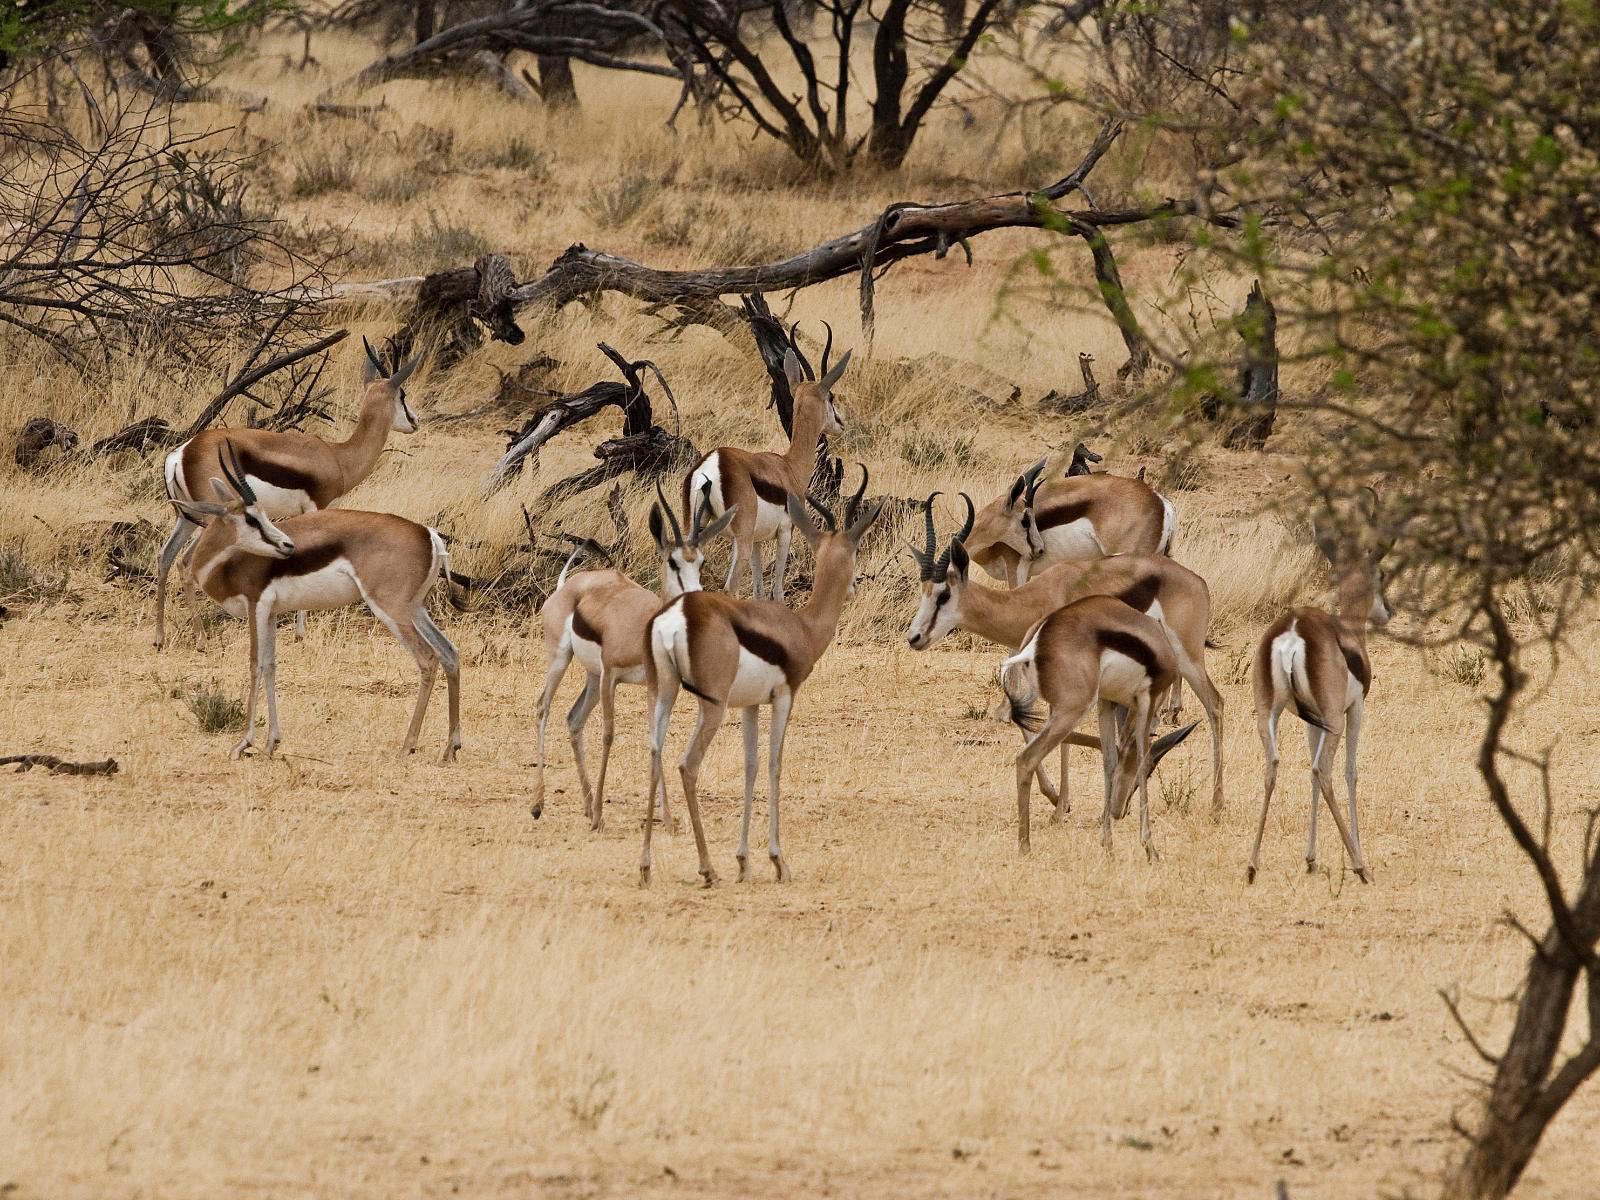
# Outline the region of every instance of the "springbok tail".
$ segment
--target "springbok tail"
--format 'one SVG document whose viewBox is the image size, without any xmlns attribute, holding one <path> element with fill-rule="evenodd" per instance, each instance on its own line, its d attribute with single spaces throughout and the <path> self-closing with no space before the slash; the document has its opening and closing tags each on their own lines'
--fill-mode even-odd
<svg viewBox="0 0 1600 1200">
<path fill-rule="evenodd" d="M 558 576 L 555 591 L 559 591 L 566 582 L 570 569 L 586 548 L 581 542 L 573 550 L 564 563 Z"/>
<path fill-rule="evenodd" d="M 1011 721 L 1025 733 L 1037 732 L 1043 722 L 1035 707 L 1038 698 L 1039 684 L 1034 642 L 1029 642 L 1019 653 L 1003 662 L 1000 674 L 1001 685 L 1009 703 Z"/>
<path fill-rule="evenodd" d="M 1286 692 L 1292 701 L 1301 720 L 1324 731 L 1329 728 L 1313 696 L 1306 663 L 1307 645 L 1292 623 L 1290 628 L 1274 640 L 1271 651 L 1274 692 Z"/>
</svg>

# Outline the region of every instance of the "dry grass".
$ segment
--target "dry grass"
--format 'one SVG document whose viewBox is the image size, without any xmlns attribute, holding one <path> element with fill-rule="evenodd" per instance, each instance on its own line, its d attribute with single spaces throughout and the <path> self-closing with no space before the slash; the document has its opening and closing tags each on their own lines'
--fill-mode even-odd
<svg viewBox="0 0 1600 1200">
<path fill-rule="evenodd" d="M 544 664 L 535 621 L 487 611 L 447 620 L 464 658 L 466 750 L 454 769 L 435 765 L 444 716 L 432 713 L 422 757 L 394 756 L 415 679 L 394 641 L 362 613 L 314 615 L 306 643 L 280 645 L 285 755 L 230 764 L 228 733 L 201 734 L 183 698 L 212 680 L 243 680 L 247 635 L 180 599 L 168 652 L 148 648 L 149 593 L 100 581 L 78 549 L 92 521 L 164 516 L 156 463 L 131 458 L 26 477 L 0 459 L 6 653 L 0 660 L 0 748 L 119 757 L 114 779 L 6 777 L 0 821 L 0 1191 L 20 1197 L 241 1194 L 688 1194 L 1263 1196 L 1283 1176 L 1298 1199 L 1426 1190 L 1452 1146 L 1447 1117 L 1470 1102 L 1472 1059 L 1434 992 L 1455 985 L 1493 1040 L 1526 951 L 1497 921 L 1504 907 L 1538 911 L 1531 880 L 1479 795 L 1468 749 L 1478 718 L 1471 667 L 1381 643 L 1363 752 L 1363 828 L 1378 883 L 1355 885 L 1324 828 L 1324 871 L 1304 875 L 1305 757 L 1291 747 L 1257 886 L 1242 884 L 1260 766 L 1241 657 L 1275 608 L 1320 595 L 1304 534 L 1256 513 L 1288 460 L 1205 449 L 1181 504 L 1178 556 L 1212 582 L 1229 723 L 1228 812 L 1219 824 L 1191 797 L 1210 750 L 1190 745 L 1163 764 L 1154 823 L 1163 861 L 1146 866 L 1131 825 L 1104 854 L 1094 832 L 1097 767 L 1078 757 L 1068 827 L 1036 829 L 1031 859 L 1014 858 L 1013 731 L 982 721 L 999 653 L 958 640 L 921 656 L 902 646 L 912 587 L 892 567 L 851 602 L 842 636 L 800 698 L 785 770 L 785 842 L 797 879 L 697 891 L 689 836 L 657 840 L 658 886 L 634 888 L 644 756 L 639 692 L 624 692 L 607 832 L 588 834 L 559 721 L 577 680 L 560 696 L 545 819 L 526 815 L 534 700 Z M 1010 186 L 1049 137 L 1030 124 L 987 151 L 982 136 L 942 134 L 901 179 L 798 183 L 772 149 L 730 137 L 669 139 L 638 117 L 673 100 L 652 81 L 580 78 L 585 114 L 553 121 L 474 89 L 391 84 L 382 126 L 304 119 L 292 110 L 370 51 L 326 40 L 323 75 L 281 72 L 271 57 L 235 64 L 232 84 L 274 97 L 235 137 L 291 146 L 262 160 L 283 216 L 342 227 L 365 273 L 409 272 L 429 230 L 460 230 L 532 271 L 574 239 L 663 263 L 710 261 L 759 236 L 763 256 L 863 223 L 888 199 Z M 1016 380 L 1030 399 L 1061 382 L 1081 348 L 1118 362 L 1114 333 L 1100 317 L 1023 304 L 1016 321 L 982 322 L 1022 234 L 983 240 L 977 266 L 911 261 L 880 284 L 877 357 L 849 377 L 846 457 L 868 462 L 882 491 L 991 493 L 1044 445 L 1068 448 L 1082 432 L 1019 402 L 976 413 L 948 381 Z M 654 324 L 614 300 L 594 311 L 535 316 L 525 353 L 496 345 L 445 379 L 423 375 L 413 392 L 425 414 L 466 410 L 531 353 L 558 355 L 557 386 L 580 388 L 605 371 L 597 339 L 661 361 L 698 445 L 777 440 L 755 356 L 705 331 L 653 344 Z M 485 570 L 522 536 L 520 502 L 591 460 L 591 429 L 560 438 L 525 477 L 485 504 L 477 485 L 502 446 L 494 422 L 438 425 L 401 440 L 349 503 L 432 521 L 457 538 L 457 566 Z M 0 365 L 0 432 L 47 408 L 92 440 L 137 415 L 190 415 L 211 382 L 126 371 L 107 394 L 88 394 L 46 362 L 8 350 Z M 1600 649 L 1581 638 L 1520 730 L 1529 746 L 1561 740 L 1556 834 L 1569 849 L 1578 835 L 1600 717 L 1580 686 Z M 1590 1195 L 1600 1094 L 1590 1089 L 1555 1126 L 1523 1192 L 1540 1198 Z M 731 868 L 740 791 L 739 736 L 730 726 L 707 759 L 708 819 L 718 867 Z M 1112 425 L 1093 440 L 1117 471 L 1164 467 L 1160 429 Z M 853 281 L 800 296 L 794 315 L 853 331 Z M 541 519 L 610 539 L 605 513 L 580 499 Z M 296 184 L 302 164 L 365 163 L 351 187 Z M 1151 250 L 1123 265 L 1129 284 L 1164 278 L 1171 261 Z M 337 362 L 347 420 L 359 367 L 354 350 Z M 631 214 L 595 196 L 646 179 Z M 1287 421 L 1278 445 L 1290 450 L 1316 433 Z M 694 224 L 700 196 L 728 219 Z M 640 543 L 645 494 L 628 498 Z M 392 327 L 371 313 L 356 332 Z"/>
</svg>

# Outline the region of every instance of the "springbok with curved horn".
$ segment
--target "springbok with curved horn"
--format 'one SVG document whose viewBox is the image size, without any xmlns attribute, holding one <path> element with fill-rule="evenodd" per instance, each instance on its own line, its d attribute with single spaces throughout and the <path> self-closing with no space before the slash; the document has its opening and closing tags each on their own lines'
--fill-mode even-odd
<svg viewBox="0 0 1600 1200">
<path fill-rule="evenodd" d="M 715 515 L 737 507 L 738 514 L 732 525 L 733 551 L 724 590 L 734 591 L 741 561 L 748 562 L 753 599 L 763 596 L 763 568 L 759 547 L 764 542 L 777 538 L 772 598 L 781 602 L 792 531 L 787 511 L 788 498 L 805 496 L 817 464 L 820 438 L 843 431 L 843 423 L 834 401 L 833 390 L 851 360 L 849 350 L 829 369 L 825 350 L 821 377 L 812 381 L 792 347 L 784 353 L 784 371 L 794 400 L 790 445 L 783 454 L 723 447 L 706 454 L 684 481 L 683 508 L 687 519 L 690 495 L 708 494 Z"/>
<path fill-rule="evenodd" d="M 390 432 L 415 433 L 420 424 L 406 397 L 405 384 L 427 353 L 427 346 L 391 372 L 365 338 L 364 380 L 367 385 L 354 430 L 344 442 L 330 442 L 301 432 L 248 429 L 206 430 L 173 450 L 165 460 L 165 486 L 169 501 L 229 503 L 233 493 L 205 487 L 207 476 L 224 443 L 232 446 L 242 469 L 242 478 L 258 497 L 259 508 L 274 520 L 328 507 L 368 477 L 376 467 Z M 160 555 L 157 579 L 155 648 L 164 645 L 164 611 L 168 576 L 175 560 L 200 527 L 179 509 L 178 520 Z M 303 634 L 303 616 L 297 615 L 297 634 Z"/>
<path fill-rule="evenodd" d="M 1223 739 L 1224 699 L 1207 672 L 1205 657 L 1210 614 L 1209 587 L 1199 575 L 1164 555 L 1120 555 L 1088 561 L 1060 563 L 1031 577 L 1023 586 L 1008 590 L 988 588 L 972 582 L 963 538 L 973 525 L 972 502 L 963 492 L 968 521 L 937 558 L 932 494 L 927 501 L 925 548 L 911 547 L 921 573 L 922 599 L 906 633 L 910 648 L 923 651 L 959 628 L 1017 650 L 1031 629 L 1051 613 L 1089 595 L 1110 595 L 1156 621 L 1169 641 L 1180 677 L 1192 687 L 1205 712 L 1212 738 L 1213 766 L 1212 814 L 1220 814 L 1223 804 Z M 1041 770 L 1040 787 L 1056 806 L 1058 820 L 1067 804 L 1066 757 L 1068 744 L 1099 747 L 1098 740 L 1074 734 L 1061 743 L 1061 781 L 1059 794 Z"/>
<path fill-rule="evenodd" d="M 1047 460 L 1042 459 L 1017 478 L 1008 492 L 992 500 L 979 513 L 966 546 L 970 558 L 992 577 L 1005 580 L 1008 586 L 1022 586 L 1032 574 L 1061 562 L 1084 560 L 1120 554 L 1168 554 L 1176 531 L 1175 506 L 1140 480 L 1106 474 L 1088 474 L 1040 482 Z"/>
<path fill-rule="evenodd" d="M 1056 611 L 1029 632 L 1021 650 L 1002 664 L 1001 683 L 1011 705 L 1012 719 L 1030 738 L 1016 759 L 1019 851 L 1025 855 L 1030 849 L 1030 797 L 1032 780 L 1046 756 L 1073 731 L 1092 705 L 1099 705 L 1102 754 L 1107 783 L 1101 826 L 1101 844 L 1110 847 L 1112 819 L 1124 816 L 1135 784 L 1140 791 L 1140 838 L 1150 861 L 1157 857 L 1150 829 L 1148 808 L 1149 738 L 1155 698 L 1177 681 L 1176 662 L 1167 637 L 1156 622 L 1111 596 L 1089 596 Z M 1049 717 L 1040 725 L 1032 710 L 1040 696 L 1049 704 Z M 1128 714 L 1118 735 L 1119 709 Z"/>
<path fill-rule="evenodd" d="M 1314 527 L 1314 540 L 1331 567 L 1337 597 L 1336 614 L 1313 606 L 1287 611 L 1266 630 L 1257 648 L 1252 673 L 1255 710 L 1265 758 L 1264 798 L 1247 869 L 1247 882 L 1253 882 L 1258 870 L 1259 852 L 1279 764 L 1277 729 L 1282 711 L 1292 704 L 1305 725 L 1312 766 L 1310 825 L 1305 859 L 1308 873 L 1317 868 L 1316 832 L 1319 799 L 1325 799 L 1358 878 L 1368 884 L 1372 877 L 1362 854 L 1357 823 L 1357 746 L 1372 675 L 1366 640 L 1367 624 L 1385 625 L 1391 611 L 1382 592 L 1383 574 L 1379 564 L 1388 547 L 1365 548 L 1344 545 Z M 1345 740 L 1349 819 L 1348 829 L 1335 801 L 1331 777 L 1341 735 Z"/>
<path fill-rule="evenodd" d="M 780 882 L 791 878 L 779 840 L 779 795 L 785 734 L 795 697 L 834 637 L 845 601 L 853 591 L 858 543 L 882 510 L 883 500 L 862 505 L 868 474 L 863 466 L 861 485 L 845 505 L 843 527 L 828 508 L 810 499 L 826 526 L 818 529 L 793 493 L 787 499 L 787 515 L 815 552 L 814 586 L 808 602 L 797 611 L 778 603 L 703 592 L 688 593 L 669 603 L 650 621 L 646 680 L 656 695 L 651 732 L 651 798 L 664 783 L 662 761 L 669 719 L 680 685 L 699 699 L 698 722 L 679 767 L 705 887 L 715 883 L 700 813 L 697 784 L 700 762 L 730 707 L 740 708 L 745 760 L 745 789 L 738 859 L 740 881 L 749 880 L 748 842 L 758 757 L 759 707 L 772 708 L 769 747 L 769 856 Z M 652 870 L 650 813 L 647 807 L 640 871 L 641 886 L 649 885 Z"/>
<path fill-rule="evenodd" d="M 618 683 L 639 684 L 646 682 L 646 628 L 664 601 L 701 588 L 702 542 L 718 536 L 737 515 L 735 508 L 708 522 L 709 508 L 702 496 L 686 538 L 657 481 L 658 505 L 651 506 L 650 529 L 660 555 L 660 596 L 615 570 L 584 571 L 569 577 L 565 566 L 554 591 L 541 610 L 549 666 L 539 706 L 538 752 L 531 813 L 537 820 L 543 811 L 546 729 L 554 695 L 571 660 L 576 657 L 586 673 L 585 688 L 568 714 L 567 724 L 591 830 L 603 828 L 604 789 L 614 733 L 614 696 Z M 598 699 L 602 709 L 603 741 L 597 788 L 591 789 L 584 753 L 583 730 Z M 670 823 L 664 784 L 660 793 L 663 819 Z M 670 524 L 670 538 L 662 520 Z"/>
<path fill-rule="evenodd" d="M 270 757 L 281 739 L 275 691 L 275 616 L 282 612 L 343 607 L 361 600 L 415 658 L 421 675 L 417 700 L 401 751 L 414 751 L 439 666 L 444 668 L 448 683 L 450 732 L 442 759 L 453 762 L 461 743 L 459 716 L 459 659 L 457 651 L 427 613 L 424 601 L 435 580 L 448 568 L 448 551 L 438 531 L 392 514 L 335 509 L 315 511 L 287 520 L 280 529 L 266 513 L 230 444 L 225 440 L 218 460 L 224 477 L 209 479 L 211 493 L 228 495 L 228 502 L 174 499 L 175 507 L 201 529 L 192 565 L 199 587 L 230 614 L 244 619 L 249 625 L 252 663 L 244 737 L 230 752 L 235 760 L 253 745 L 257 692 L 265 687 L 269 723 L 267 753 Z"/>
</svg>

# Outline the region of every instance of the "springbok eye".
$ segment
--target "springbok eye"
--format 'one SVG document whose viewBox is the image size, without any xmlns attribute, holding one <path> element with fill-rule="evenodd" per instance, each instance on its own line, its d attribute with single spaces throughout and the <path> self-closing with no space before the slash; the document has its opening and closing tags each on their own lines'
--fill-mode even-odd
<svg viewBox="0 0 1600 1200">
<path fill-rule="evenodd" d="M 246 514 L 246 522 L 250 527 L 258 532 L 264 532 L 260 523 L 254 515 Z"/>
<path fill-rule="evenodd" d="M 950 592 L 948 588 L 943 588 L 936 594 L 935 605 L 936 609 L 944 605 L 948 600 L 950 596 Z"/>
</svg>

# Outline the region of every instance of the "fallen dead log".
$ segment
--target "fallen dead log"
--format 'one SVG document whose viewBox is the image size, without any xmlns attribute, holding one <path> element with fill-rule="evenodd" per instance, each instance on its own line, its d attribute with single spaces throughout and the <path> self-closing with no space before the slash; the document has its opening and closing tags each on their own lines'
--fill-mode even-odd
<svg viewBox="0 0 1600 1200">
<path fill-rule="evenodd" d="M 71 762 L 49 754 L 25 754 L 10 756 L 0 756 L 0 766 L 18 765 L 18 773 L 25 773 L 36 767 L 46 768 L 51 774 L 84 775 L 112 775 L 119 771 L 119 765 L 113 757 L 99 762 Z"/>
<path fill-rule="evenodd" d="M 929 253 L 941 259 L 958 246 L 971 262 L 971 241 L 987 232 L 1012 228 L 1034 228 L 1079 235 L 1089 246 L 1099 290 L 1129 349 L 1129 359 L 1118 375 L 1139 375 L 1150 360 L 1150 350 L 1123 290 L 1106 230 L 1155 220 L 1196 219 L 1224 228 L 1236 228 L 1239 218 L 1215 209 L 1205 199 L 1168 199 L 1158 204 L 1127 208 L 1061 208 L 1057 203 L 1075 190 L 1082 191 L 1088 176 L 1122 131 L 1121 122 L 1109 121 L 1074 171 L 1045 188 L 942 204 L 900 203 L 891 205 L 865 226 L 787 258 L 763 264 L 683 270 L 665 270 L 575 243 L 540 277 L 517 285 L 508 295 L 515 310 L 541 304 L 558 308 L 577 301 L 591 301 L 608 292 L 629 296 L 656 311 L 675 310 L 683 323 L 700 322 L 725 330 L 744 326 L 744 313 L 721 300 L 726 296 L 798 289 L 846 276 L 860 275 L 863 327 L 870 328 L 875 283 L 897 262 Z M 380 298 L 415 297 L 420 280 L 405 278 L 331 287 L 320 297 L 325 305 Z"/>
</svg>

